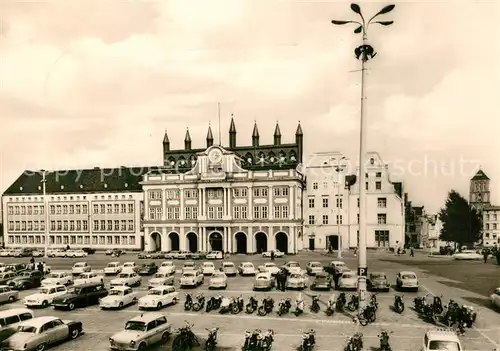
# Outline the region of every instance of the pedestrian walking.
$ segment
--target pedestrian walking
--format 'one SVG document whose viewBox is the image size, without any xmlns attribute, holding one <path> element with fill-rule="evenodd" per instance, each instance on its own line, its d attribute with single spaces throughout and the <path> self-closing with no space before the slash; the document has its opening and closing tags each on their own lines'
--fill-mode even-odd
<svg viewBox="0 0 500 351">
<path fill-rule="evenodd" d="M 44 267 L 41 261 L 40 263 L 39 261 L 37 269 L 38 269 L 43 276 L 44 273 Z"/>
<path fill-rule="evenodd" d="M 275 254 L 274 251 L 275 250 L 271 251 L 271 259 L 273 262 L 275 258 Z"/>
<path fill-rule="evenodd" d="M 277 290 L 281 290 L 281 279 L 282 281 L 281 277 L 282 271 L 280 270 L 276 275 L 275 279 L 276 281 L 276 286 Z"/>
<path fill-rule="evenodd" d="M 414 257 L 414 252 L 413 248 L 410 248 L 410 256 L 413 257 Z"/>
<path fill-rule="evenodd" d="M 487 261 L 489 254 L 488 250 L 484 249 L 483 252 L 484 263 L 485 263 L 486 265 Z"/>
</svg>

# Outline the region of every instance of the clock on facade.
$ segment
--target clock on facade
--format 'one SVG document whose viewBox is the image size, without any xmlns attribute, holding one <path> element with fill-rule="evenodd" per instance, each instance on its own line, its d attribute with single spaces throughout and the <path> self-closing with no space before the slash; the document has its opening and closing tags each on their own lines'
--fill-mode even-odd
<svg viewBox="0 0 500 351">
<path fill-rule="evenodd" d="M 222 160 L 222 153 L 220 149 L 215 148 L 211 150 L 208 155 L 209 160 L 213 163 L 220 163 Z"/>
</svg>

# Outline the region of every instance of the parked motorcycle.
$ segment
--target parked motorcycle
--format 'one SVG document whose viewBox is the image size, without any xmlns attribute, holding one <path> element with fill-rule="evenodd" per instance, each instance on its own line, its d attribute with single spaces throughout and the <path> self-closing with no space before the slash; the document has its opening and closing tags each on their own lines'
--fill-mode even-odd
<svg viewBox="0 0 500 351">
<path fill-rule="evenodd" d="M 192 309 L 193 305 L 193 300 L 191 294 L 187 293 L 186 296 L 184 306 L 185 311 L 190 311 Z"/>
<path fill-rule="evenodd" d="M 219 311 L 220 314 L 223 314 L 231 312 L 233 300 L 230 298 L 225 296 L 222 299 L 221 305 Z"/>
<path fill-rule="evenodd" d="M 280 316 L 281 316 L 288 313 L 290 311 L 291 307 L 291 303 L 290 298 L 282 298 L 278 304 L 278 310 L 277 314 Z"/>
<path fill-rule="evenodd" d="M 346 296 L 344 292 L 341 292 L 336 302 L 336 309 L 341 312 L 343 312 L 344 309 L 347 302 Z"/>
<path fill-rule="evenodd" d="M 376 312 L 374 306 L 370 304 L 371 305 L 366 306 L 364 309 L 358 316 L 359 323 L 363 326 L 365 326 L 376 321 Z"/>
<path fill-rule="evenodd" d="M 231 306 L 231 310 L 232 314 L 237 314 L 244 310 L 244 301 L 242 297 L 240 296 L 232 299 Z"/>
<path fill-rule="evenodd" d="M 361 333 L 355 333 L 355 334 L 349 337 L 348 338 L 347 343 L 344 349 L 346 351 L 361 351 L 363 348 L 363 334 Z"/>
<path fill-rule="evenodd" d="M 258 307 L 258 312 L 259 316 L 264 316 L 272 312 L 274 308 L 274 300 L 272 299 L 273 298 L 267 297 L 263 299 L 262 302 L 261 306 Z"/>
<path fill-rule="evenodd" d="M 315 331 L 312 329 L 308 331 L 303 333 L 302 339 L 302 343 L 300 347 L 300 351 L 312 351 L 315 345 Z"/>
<path fill-rule="evenodd" d="M 325 314 L 328 316 L 330 316 L 334 315 L 335 312 L 336 302 L 337 301 L 335 295 L 332 295 L 329 299 L 327 303 L 327 306 L 325 310 Z"/>
<path fill-rule="evenodd" d="M 434 314 L 440 315 L 439 314 L 443 313 L 442 296 L 434 296 L 433 299 L 432 306 Z"/>
<path fill-rule="evenodd" d="M 210 311 L 219 309 L 222 302 L 222 297 L 220 296 L 214 297 L 216 296 L 212 296 L 207 302 L 206 307 L 206 312 L 210 312 Z"/>
<path fill-rule="evenodd" d="M 424 297 L 418 297 L 414 298 L 414 308 L 417 313 L 422 313 L 423 311 L 423 306 L 426 305 L 426 298 Z"/>
<path fill-rule="evenodd" d="M 464 323 L 466 327 L 471 328 L 477 317 L 477 314 L 471 306 L 464 305 L 461 307 L 460 314 L 460 320 Z"/>
<path fill-rule="evenodd" d="M 252 314 L 257 310 L 258 306 L 258 302 L 256 298 L 252 296 L 251 298 L 250 296 L 249 302 L 246 304 L 245 309 L 246 313 L 248 314 Z"/>
<path fill-rule="evenodd" d="M 265 351 L 271 350 L 273 342 L 274 342 L 274 332 L 272 329 L 268 329 L 266 332 L 261 334 L 260 339 L 259 345 L 259 349 Z"/>
<path fill-rule="evenodd" d="M 203 309 L 205 305 L 205 299 L 204 295 L 200 293 L 201 294 L 196 295 L 196 300 L 192 305 L 192 310 L 196 312 L 197 312 Z"/>
<path fill-rule="evenodd" d="M 252 332 L 248 331 L 245 332 L 245 340 L 243 348 L 244 351 L 251 351 L 256 350 L 259 345 L 260 338 L 261 334 L 262 333 L 260 329 L 257 329 Z"/>
<path fill-rule="evenodd" d="M 310 307 L 310 310 L 314 313 L 318 313 L 320 310 L 319 300 L 319 296 L 317 295 L 313 295 L 312 298 L 312 303 Z"/>
<path fill-rule="evenodd" d="M 426 303 L 422 306 L 422 310 L 420 314 L 423 320 L 424 320 L 430 323 L 434 324 L 436 320 L 436 315 L 434 311 L 434 307 L 432 303 Z"/>
<path fill-rule="evenodd" d="M 374 309 L 376 312 L 378 308 L 378 304 L 376 294 L 371 294 L 370 297 L 370 304 Z"/>
<path fill-rule="evenodd" d="M 396 312 L 401 314 L 404 310 L 405 307 L 404 304 L 402 297 L 403 296 L 397 295 L 396 295 L 394 299 L 394 309 Z"/>
<path fill-rule="evenodd" d="M 389 342 L 389 334 L 392 333 L 385 330 L 384 330 L 378 335 L 380 343 L 380 347 L 379 350 L 382 351 L 392 351 L 392 349 Z"/>
<path fill-rule="evenodd" d="M 179 328 L 176 332 L 176 336 L 173 341 L 172 348 L 174 350 L 189 350 L 200 345 L 199 341 L 196 335 L 192 332 L 191 328 L 194 326 L 190 324 L 187 324 L 183 327 Z"/>
<path fill-rule="evenodd" d="M 347 302 L 347 307 L 350 311 L 354 311 L 358 309 L 359 307 L 359 299 L 357 295 L 353 294 L 352 294 L 348 303 Z"/>
<path fill-rule="evenodd" d="M 205 351 L 215 351 L 217 344 L 217 333 L 219 329 L 218 327 L 216 328 L 206 329 L 208 332 L 209 333 L 207 339 L 205 343 Z"/>
<path fill-rule="evenodd" d="M 295 304 L 295 308 L 294 312 L 295 316 L 299 317 L 298 316 L 304 313 L 304 311 L 305 305 L 303 300 L 301 299 L 296 299 Z"/>
</svg>

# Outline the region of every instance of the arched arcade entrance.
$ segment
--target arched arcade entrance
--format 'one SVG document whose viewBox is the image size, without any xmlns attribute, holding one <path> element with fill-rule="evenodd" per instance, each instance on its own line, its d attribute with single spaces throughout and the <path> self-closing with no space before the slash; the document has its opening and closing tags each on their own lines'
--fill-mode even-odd
<svg viewBox="0 0 500 351">
<path fill-rule="evenodd" d="M 198 238 L 197 234 L 193 232 L 189 232 L 186 237 L 187 239 L 187 246 L 189 251 L 193 253 L 197 252 L 198 250 Z"/>
<path fill-rule="evenodd" d="M 150 247 L 149 251 L 161 251 L 161 247 L 162 241 L 161 234 L 157 232 L 154 232 L 150 234 Z"/>
<path fill-rule="evenodd" d="M 179 251 L 180 249 L 180 243 L 179 234 L 175 232 L 170 232 L 172 233 L 169 233 L 168 237 L 170 241 L 170 251 Z"/>
<path fill-rule="evenodd" d="M 209 236 L 210 251 L 223 251 L 223 237 L 221 233 L 217 232 L 212 232 Z"/>
<path fill-rule="evenodd" d="M 236 253 L 242 254 L 246 254 L 247 252 L 247 238 L 246 234 L 242 232 L 238 232 L 235 236 L 236 246 Z"/>
<path fill-rule="evenodd" d="M 276 249 L 286 254 L 287 252 L 288 254 L 288 236 L 286 233 L 282 232 L 278 232 L 275 236 L 275 245 Z"/>
<path fill-rule="evenodd" d="M 255 244 L 256 252 L 258 253 L 262 253 L 268 251 L 267 236 L 266 234 L 262 232 L 259 232 L 255 234 Z"/>
</svg>

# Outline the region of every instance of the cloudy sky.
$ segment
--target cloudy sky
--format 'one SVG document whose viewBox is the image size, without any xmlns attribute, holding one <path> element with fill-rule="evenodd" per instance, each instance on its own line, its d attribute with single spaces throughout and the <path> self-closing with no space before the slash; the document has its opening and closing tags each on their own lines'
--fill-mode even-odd
<svg viewBox="0 0 500 351">
<path fill-rule="evenodd" d="M 262 142 L 272 142 L 273 125 L 279 120 L 284 142 L 291 141 L 299 119 L 304 128 L 306 152 L 339 150 L 353 158 L 357 156 L 359 121 L 359 63 L 353 59 L 353 50 L 361 38 L 353 33 L 354 27 L 331 25 L 330 20 L 355 18 L 346 1 L 215 0 L 113 1 L 92 0 L 28 1 L 4 0 L 0 2 L 1 35 L 0 40 L 0 191 L 5 190 L 24 169 L 61 169 L 100 166 L 153 165 L 162 163 L 162 141 L 164 130 L 168 129 L 172 147 L 182 147 L 185 130 L 189 127 L 194 147 L 203 146 L 208 125 L 217 126 L 217 102 L 221 102 L 222 142 L 228 143 L 229 114 L 234 113 L 240 145 L 250 143 L 253 120 L 257 120 Z M 467 195 L 469 178 L 480 164 L 492 180 L 493 198 L 500 204 L 500 160 L 498 154 L 500 119 L 498 111 L 499 73 L 499 6 L 497 1 L 400 1 L 387 19 L 396 21 L 392 27 L 370 27 L 370 40 L 379 54 L 370 64 L 367 80 L 369 132 L 368 149 L 380 152 L 384 161 L 392 165 L 394 179 L 404 181 L 413 201 L 436 211 L 442 204 L 448 190 L 454 188 Z M 363 1 L 363 12 L 375 14 L 385 3 Z"/>
</svg>

